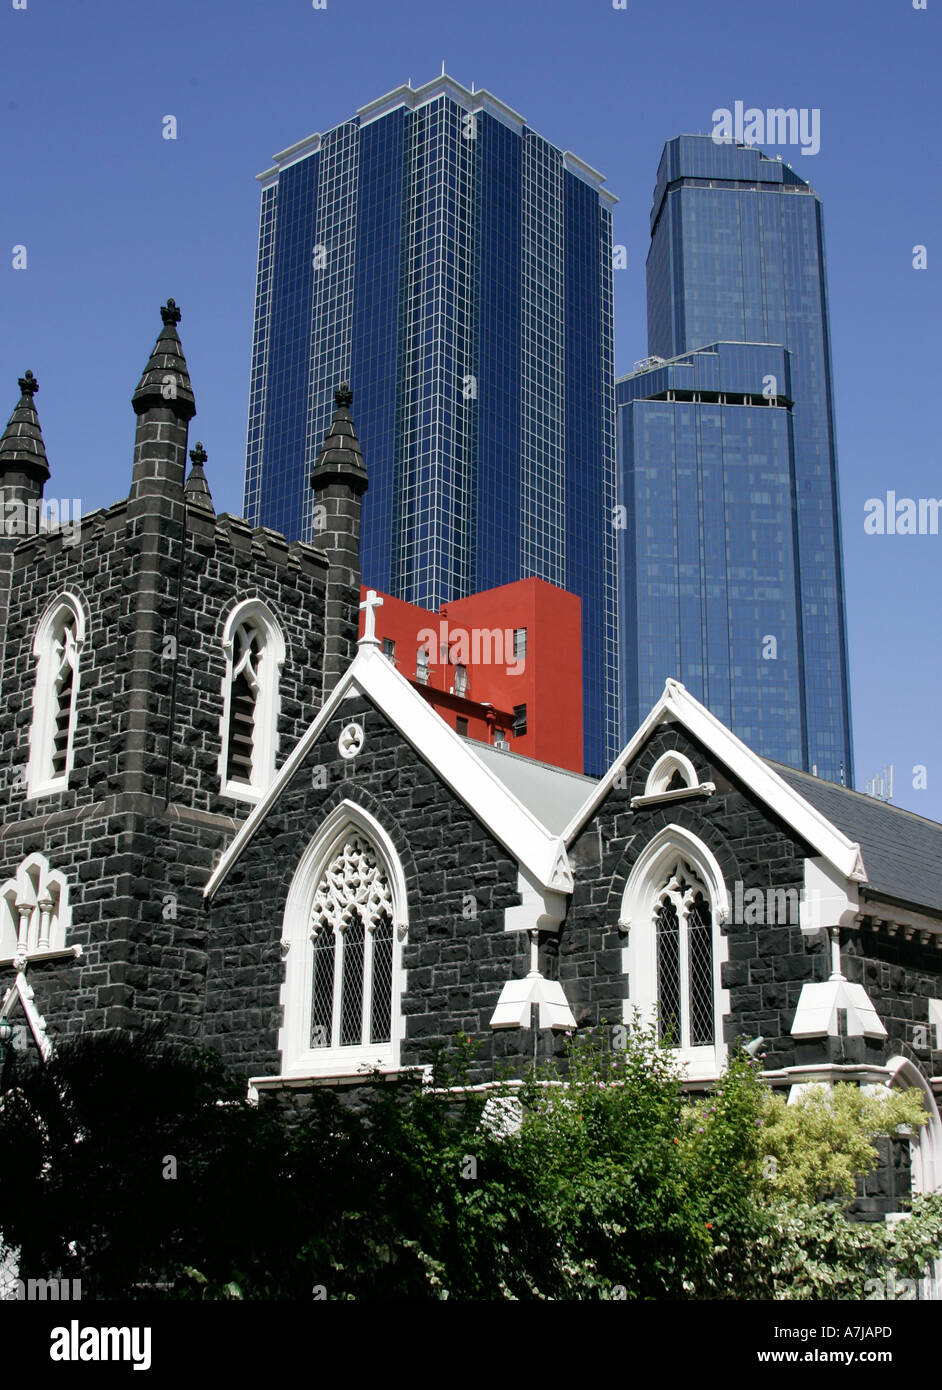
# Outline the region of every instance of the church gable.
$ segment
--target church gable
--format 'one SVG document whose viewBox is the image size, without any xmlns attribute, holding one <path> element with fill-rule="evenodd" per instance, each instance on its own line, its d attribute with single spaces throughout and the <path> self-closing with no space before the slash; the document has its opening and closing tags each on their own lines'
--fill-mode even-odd
<svg viewBox="0 0 942 1390">
<path fill-rule="evenodd" d="M 482 1080 L 504 1041 L 492 1033 L 489 1023 L 504 983 L 527 971 L 527 933 L 506 930 L 506 913 L 520 903 L 518 862 L 368 695 L 352 690 L 347 698 L 335 698 L 269 800 L 242 830 L 242 846 L 209 884 L 210 925 L 205 1037 L 252 1076 L 339 1076 L 374 1064 L 388 1070 L 430 1061 L 429 1043 L 451 1043 L 460 1031 L 478 1041 Z M 392 1028 L 379 1018 L 392 994 Z M 422 702 L 429 718 L 446 727 Z"/>
<path fill-rule="evenodd" d="M 604 782 L 590 814 L 568 838 L 576 885 L 560 948 L 560 976 L 580 1023 L 630 1022 L 636 1008 L 649 1018 L 656 1003 L 663 1025 L 671 1023 L 692 1077 L 715 1075 L 721 1070 L 727 1044 L 738 1035 L 765 1036 L 770 1062 L 794 1059 L 789 1029 L 804 980 L 824 978 L 825 956 L 819 941 L 809 942 L 801 931 L 799 911 L 809 847 L 676 718 L 653 725 Z M 595 962 L 590 989 L 584 986 L 591 962 Z"/>
</svg>

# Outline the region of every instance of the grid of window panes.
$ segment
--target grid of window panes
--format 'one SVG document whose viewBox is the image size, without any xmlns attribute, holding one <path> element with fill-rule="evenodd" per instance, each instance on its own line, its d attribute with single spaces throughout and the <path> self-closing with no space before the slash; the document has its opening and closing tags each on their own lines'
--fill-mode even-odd
<svg viewBox="0 0 942 1390">
<path fill-rule="evenodd" d="M 253 521 L 284 533 L 291 539 L 299 537 L 310 487 L 305 471 L 310 339 L 314 276 L 313 261 L 317 215 L 319 153 L 315 153 L 280 171 L 277 196 L 278 212 L 274 228 L 266 375 L 264 386 L 264 416 L 260 428 L 264 452 L 257 485 L 258 506 Z"/>
<path fill-rule="evenodd" d="M 358 176 L 358 125 L 351 120 L 322 137 L 319 155 L 317 212 L 311 251 L 313 274 L 312 313 L 309 340 L 310 358 L 307 377 L 307 413 L 304 473 L 309 478 L 334 409 L 334 390 L 350 377 L 354 287 L 356 219 Z M 315 495 L 309 487 L 304 490 L 301 524 L 302 539 L 313 540 Z"/>
<path fill-rule="evenodd" d="M 599 355 L 602 409 L 599 417 L 602 437 L 601 460 L 603 492 L 601 502 L 604 513 L 602 540 L 603 630 L 599 639 L 596 623 L 590 623 L 588 635 L 586 619 L 583 615 L 584 651 L 588 640 L 604 645 L 605 719 L 604 768 L 611 763 L 621 747 L 620 688 L 618 664 L 620 623 L 617 578 L 617 533 L 612 523 L 617 497 L 617 461 L 615 431 L 613 276 L 612 269 L 613 223 L 611 210 L 603 205 L 600 209 L 599 283 L 600 301 L 598 316 L 600 328 Z M 586 769 L 598 763 L 597 752 L 590 763 L 587 744 Z"/>
<path fill-rule="evenodd" d="M 756 752 L 794 766 L 804 767 L 807 753 L 804 717 L 800 595 L 797 550 L 793 413 L 786 403 L 790 386 L 788 355 L 781 348 L 723 343 L 651 371 L 618 381 L 617 393 L 622 470 L 620 495 L 629 519 L 621 565 L 623 622 L 622 676 L 626 736 L 638 726 L 659 697 L 668 676 L 678 679 Z M 779 389 L 774 404 L 762 389 L 773 380 Z"/>
<path fill-rule="evenodd" d="M 427 607 L 532 574 L 571 589 L 582 598 L 586 770 L 600 772 L 618 749 L 617 629 L 614 536 L 607 522 L 615 496 L 611 256 L 611 216 L 596 188 L 564 169 L 562 153 L 525 127 L 480 109 L 469 122 L 468 100 L 455 98 L 453 87 L 410 110 L 405 105 L 323 135 L 317 150 L 281 170 L 271 191 L 269 282 L 258 297 L 251 436 L 245 491 L 251 521 L 311 540 L 310 469 L 328 426 L 336 384 L 347 376 L 354 391 L 353 413 L 371 482 L 362 504 L 361 555 L 364 581 Z"/>
<path fill-rule="evenodd" d="M 521 265 L 520 248 L 522 139 L 518 133 L 484 112 L 478 116 L 477 148 L 479 167 L 475 213 L 475 284 L 477 296 L 479 403 L 477 454 L 478 479 L 474 515 L 474 591 L 500 586 L 520 578 L 521 442 Z"/>
<path fill-rule="evenodd" d="M 563 169 L 561 152 L 527 129 L 523 135 L 522 186 L 522 281 L 520 572 L 523 577 L 533 575 L 565 588 L 566 540 L 564 493 L 565 481 L 565 392 L 564 371 L 565 347 Z"/>
<path fill-rule="evenodd" d="M 606 764 L 617 754 L 617 632 L 614 538 L 611 522 L 615 499 L 614 454 L 611 420 L 612 385 L 610 339 L 605 341 L 606 314 L 598 309 L 611 301 L 611 217 L 591 187 L 567 170 L 564 181 L 564 293 L 565 315 L 564 412 L 566 552 L 563 587 L 582 595 L 584 692 L 583 708 L 585 766 L 597 764 L 600 750 L 604 750 Z"/>
<path fill-rule="evenodd" d="M 472 179 L 475 143 L 463 109 L 443 96 L 412 113 L 410 182 L 406 218 L 409 240 L 400 345 L 403 382 L 400 440 L 400 518 L 394 542 L 393 591 L 400 597 L 429 608 L 470 591 L 471 573 L 469 535 L 471 468 L 466 449 L 479 394 L 471 321 L 472 299 Z"/>
<path fill-rule="evenodd" d="M 264 431 L 264 404 L 267 374 L 270 305 L 274 230 L 277 206 L 277 184 L 271 184 L 262 191 L 260 210 L 259 236 L 249 404 L 243 510 L 245 516 L 254 525 L 258 525 L 260 472 L 262 464 Z"/>
<path fill-rule="evenodd" d="M 717 145 L 708 137 L 682 137 L 668 144 L 661 162 L 652 217 L 652 242 L 648 265 L 649 351 L 667 358 L 721 339 L 782 344 L 791 354 L 798 552 L 800 561 L 803 691 L 807 725 L 807 765 L 829 779 L 852 781 L 851 735 L 837 473 L 822 212 L 817 195 L 787 165 L 740 146 Z"/>
<path fill-rule="evenodd" d="M 360 128 L 351 382 L 354 393 L 352 412 L 369 475 L 369 488 L 363 499 L 360 540 L 361 566 L 368 583 L 392 593 L 393 535 L 398 534 L 400 514 L 398 412 L 401 281 L 402 254 L 409 232 L 403 224 L 404 192 L 407 182 L 410 117 L 401 109 Z"/>
</svg>

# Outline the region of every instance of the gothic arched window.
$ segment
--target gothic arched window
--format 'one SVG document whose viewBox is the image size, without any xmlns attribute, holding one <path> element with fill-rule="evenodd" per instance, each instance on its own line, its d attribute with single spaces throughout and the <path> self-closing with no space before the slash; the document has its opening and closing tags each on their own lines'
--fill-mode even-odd
<svg viewBox="0 0 942 1390">
<path fill-rule="evenodd" d="M 657 895 L 655 911 L 658 1023 L 660 1039 L 675 1047 L 686 1048 L 714 1045 L 715 1036 L 714 971 L 712 941 L 712 913 L 706 890 L 689 864 L 679 859 Z"/>
<path fill-rule="evenodd" d="M 720 928 L 728 913 L 728 895 L 718 863 L 708 847 L 680 825 L 670 825 L 658 832 L 638 856 L 626 885 L 619 928 L 628 934 L 623 962 L 629 983 L 624 1017 L 630 1022 L 636 1008 L 648 1024 L 656 1018 L 661 1043 L 674 1049 L 691 1077 L 717 1076 L 722 1069 L 725 1050 L 722 1038 L 722 1018 L 729 1008 L 729 994 L 721 985 L 721 967 L 728 955 L 727 941 Z"/>
<path fill-rule="evenodd" d="M 265 605 L 254 599 L 238 606 L 229 616 L 222 636 L 227 665 L 223 691 L 224 703 L 221 730 L 220 776 L 223 794 L 256 801 L 274 777 L 277 746 L 277 722 L 280 709 L 279 682 L 285 655 L 284 640 L 279 625 Z"/>
<path fill-rule="evenodd" d="M 391 1042 L 393 919 L 391 887 L 374 847 L 357 833 L 351 832 L 326 866 L 314 897 L 311 920 L 312 978 L 311 1047 L 352 1047 Z"/>
<path fill-rule="evenodd" d="M 400 948 L 406 928 L 404 880 L 398 858 L 386 832 L 362 809 L 346 801 L 330 818 L 301 861 L 288 896 L 283 947 L 287 951 L 285 1013 L 282 1047 L 284 1072 L 298 1074 L 353 1073 L 364 1067 L 389 1068 L 397 1064 L 401 1022 L 399 999 L 402 987 Z"/>
<path fill-rule="evenodd" d="M 85 639 L 85 623 L 82 605 L 73 595 L 65 595 L 48 608 L 38 627 L 33 647 L 37 661 L 27 777 L 27 795 L 33 798 L 66 788 L 73 761 L 73 747 L 80 673 L 80 655 Z"/>
</svg>

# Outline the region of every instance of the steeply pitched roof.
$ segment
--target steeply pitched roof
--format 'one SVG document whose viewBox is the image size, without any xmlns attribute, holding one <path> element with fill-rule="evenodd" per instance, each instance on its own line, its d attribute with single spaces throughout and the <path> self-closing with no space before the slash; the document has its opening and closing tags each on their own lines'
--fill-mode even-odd
<svg viewBox="0 0 942 1390">
<path fill-rule="evenodd" d="M 669 679 L 659 700 L 607 773 L 590 793 L 564 829 L 563 840 L 570 845 L 594 812 L 603 802 L 623 768 L 631 763 L 652 733 L 661 723 L 678 721 L 722 764 L 843 876 L 857 882 L 867 882 L 866 866 L 857 843 L 812 802 L 780 775 L 778 769 L 749 748 L 676 680 Z"/>
<path fill-rule="evenodd" d="M 359 641 L 357 654 L 261 799 L 224 852 L 204 890 L 204 897 L 211 898 L 259 827 L 348 693 L 365 695 L 472 811 L 513 857 L 532 882 L 558 895 L 572 891 L 572 877 L 563 843 L 477 755 L 478 745 L 459 737 L 401 673 L 382 655 L 379 640 L 365 637 Z"/>
<path fill-rule="evenodd" d="M 598 780 L 517 754 L 489 746 L 475 740 L 467 740 L 479 758 L 532 813 L 555 834 L 560 834 L 595 786 Z"/>
<path fill-rule="evenodd" d="M 868 896 L 882 896 L 942 912 L 942 825 L 864 794 L 776 763 L 768 763 L 779 776 L 845 834 L 860 845 L 869 880 L 861 887 Z"/>
</svg>

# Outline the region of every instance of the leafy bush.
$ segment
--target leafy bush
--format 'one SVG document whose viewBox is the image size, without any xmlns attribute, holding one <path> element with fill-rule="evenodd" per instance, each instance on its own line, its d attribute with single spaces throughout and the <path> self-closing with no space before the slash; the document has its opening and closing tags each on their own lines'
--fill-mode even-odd
<svg viewBox="0 0 942 1390">
<path fill-rule="evenodd" d="M 467 1088 L 468 1040 L 438 1062 L 431 1087 L 414 1078 L 367 1080 L 351 1105 L 330 1088 L 315 1088 L 295 1114 L 269 1100 L 254 1108 L 214 1053 L 166 1044 L 155 1036 L 98 1035 L 64 1044 L 49 1064 L 21 1065 L 0 1102 L 0 1136 L 7 1176 L 0 1188 L 0 1226 L 9 1248 L 20 1248 L 20 1277 L 80 1277 L 85 1298 L 471 1299 L 860 1298 L 870 1279 L 917 1277 L 942 1247 L 942 1197 L 916 1199 L 911 1217 L 894 1225 L 850 1222 L 840 1204 L 809 1202 L 823 1188 L 847 1201 L 850 1177 L 873 1167 L 873 1135 L 924 1121 L 918 1098 L 904 1093 L 877 1099 L 846 1086 L 788 1107 L 766 1090 L 758 1062 L 734 1050 L 725 1074 L 707 1096 L 686 1097 L 673 1052 L 660 1048 L 653 1033 L 634 1027 L 623 1050 L 610 1051 L 601 1035 L 572 1039 L 565 1086 L 555 1071 L 534 1068 L 519 1087 Z"/>
<path fill-rule="evenodd" d="M 869 1092 L 849 1083 L 837 1083 L 831 1088 L 813 1084 L 791 1105 L 781 1095 L 769 1096 L 765 1109 L 764 1150 L 774 1161 L 774 1179 L 780 1196 L 808 1203 L 833 1196 L 847 1205 L 854 1200 L 856 1176 L 871 1172 L 879 1154 L 872 1141 L 876 1136 L 891 1135 L 902 1126 L 917 1130 L 929 1120 L 920 1094 L 914 1090 Z"/>
</svg>

